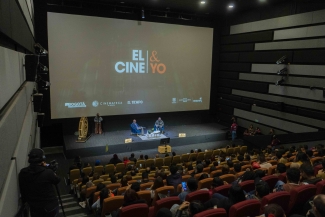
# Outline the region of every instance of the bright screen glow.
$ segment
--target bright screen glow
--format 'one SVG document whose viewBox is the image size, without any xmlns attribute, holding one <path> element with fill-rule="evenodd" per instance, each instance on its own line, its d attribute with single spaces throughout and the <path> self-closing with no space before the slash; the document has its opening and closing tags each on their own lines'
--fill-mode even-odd
<svg viewBox="0 0 325 217">
<path fill-rule="evenodd" d="M 48 28 L 49 66 L 51 87 L 51 115 L 52 119 L 88 116 L 95 116 L 97 112 L 101 115 L 113 115 L 180 111 L 203 110 L 209 109 L 211 76 L 213 29 L 208 28 L 116 19 L 54 13 L 48 13 Z"/>
</svg>

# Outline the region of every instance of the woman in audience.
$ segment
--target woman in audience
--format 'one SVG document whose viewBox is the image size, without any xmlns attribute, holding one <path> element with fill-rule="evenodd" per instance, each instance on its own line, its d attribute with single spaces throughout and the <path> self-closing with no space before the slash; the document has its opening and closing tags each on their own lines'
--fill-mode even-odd
<svg viewBox="0 0 325 217">
<path fill-rule="evenodd" d="M 100 216 L 102 211 L 103 203 L 104 199 L 111 197 L 114 197 L 114 193 L 113 195 L 110 190 L 106 188 L 103 188 L 100 192 L 99 199 L 98 197 L 97 201 L 92 204 L 91 208 L 96 211 L 97 216 Z"/>
<path fill-rule="evenodd" d="M 270 169 L 269 168 L 273 165 L 270 163 L 266 162 L 264 154 L 260 154 L 259 157 L 259 162 L 260 168 Z"/>
<path fill-rule="evenodd" d="M 131 161 L 127 158 L 129 157 L 124 157 L 123 159 L 123 163 L 125 164 L 125 167 L 129 161 L 130 162 Z"/>
<path fill-rule="evenodd" d="M 243 134 L 243 136 L 250 136 L 249 130 L 247 129 L 246 129 Z"/>
<path fill-rule="evenodd" d="M 276 204 L 270 204 L 266 206 L 265 205 L 264 212 L 264 216 L 267 217 L 286 217 L 285 213 L 281 206 L 280 206 Z"/>
<path fill-rule="evenodd" d="M 176 210 L 176 212 L 175 217 L 192 217 L 196 214 L 201 212 L 205 210 L 205 208 L 201 201 L 192 201 L 191 203 L 186 201 L 184 201 L 181 205 L 175 204 L 171 209 L 172 212 Z"/>
<path fill-rule="evenodd" d="M 91 193 L 93 194 L 90 194 L 88 201 L 88 203 L 90 207 L 92 206 L 94 201 L 93 200 L 94 194 L 95 192 Z M 97 185 L 96 192 L 97 192 L 102 190 L 103 189 L 107 187 L 103 184 L 101 183 L 100 183 Z"/>
<path fill-rule="evenodd" d="M 151 192 L 151 198 L 153 199 L 155 196 L 155 190 L 161 187 L 164 187 L 164 183 L 162 178 L 160 176 L 156 178 L 153 184 L 148 190 L 152 191 Z"/>
</svg>

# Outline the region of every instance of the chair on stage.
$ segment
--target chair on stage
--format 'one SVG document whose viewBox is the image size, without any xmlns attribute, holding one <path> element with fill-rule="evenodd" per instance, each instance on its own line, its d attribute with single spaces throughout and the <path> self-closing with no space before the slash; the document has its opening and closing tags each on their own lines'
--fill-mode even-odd
<svg viewBox="0 0 325 217">
<path fill-rule="evenodd" d="M 136 134 L 136 135 L 141 134 L 141 129 L 133 128 L 131 123 L 130 127 L 131 131 L 131 135 Z"/>
<path fill-rule="evenodd" d="M 158 126 L 157 128 L 156 125 L 154 125 L 154 131 L 160 130 Z M 164 126 L 161 127 L 161 131 L 163 134 L 164 130 Z"/>
</svg>

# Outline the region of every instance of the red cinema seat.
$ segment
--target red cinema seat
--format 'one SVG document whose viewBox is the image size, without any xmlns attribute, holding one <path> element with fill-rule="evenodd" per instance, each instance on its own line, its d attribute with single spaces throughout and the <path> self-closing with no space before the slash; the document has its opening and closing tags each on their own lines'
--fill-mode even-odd
<svg viewBox="0 0 325 217">
<path fill-rule="evenodd" d="M 255 216 L 259 216 L 260 213 L 261 203 L 259 200 L 255 200 L 251 199 L 253 200 L 246 200 L 233 205 L 231 207 L 229 211 L 229 217 L 238 217 Z"/>
<path fill-rule="evenodd" d="M 271 192 L 274 188 L 276 184 L 279 180 L 279 179 L 278 177 L 273 175 L 268 175 L 270 176 L 266 176 L 261 179 L 266 182 L 266 184 L 267 182 L 270 188 L 270 190 Z"/>
<path fill-rule="evenodd" d="M 135 204 L 127 206 L 122 208 L 119 213 L 119 217 L 133 217 L 135 216 L 148 217 L 149 209 L 148 205 L 143 203 L 141 204 Z"/>
<path fill-rule="evenodd" d="M 315 177 L 318 173 L 318 171 L 323 169 L 322 164 L 318 165 L 314 167 L 314 171 Z"/>
<path fill-rule="evenodd" d="M 290 197 L 289 207 L 288 208 L 287 213 L 292 213 L 292 214 L 301 212 L 305 203 L 313 196 L 316 194 L 316 187 L 317 186 L 309 184 L 311 185 L 302 185 L 292 189 L 290 193 L 291 196 Z"/>
<path fill-rule="evenodd" d="M 276 204 L 282 207 L 285 212 L 288 208 L 290 199 L 290 193 L 289 193 L 285 191 L 281 191 L 279 192 L 272 193 L 268 195 L 263 197 L 261 203 L 262 204 L 261 209 L 261 214 L 264 214 L 264 207 L 268 204 Z"/>
<path fill-rule="evenodd" d="M 227 214 L 225 209 L 221 208 L 216 208 L 218 209 L 212 209 L 204 211 L 194 215 L 193 217 L 227 217 Z"/>
<path fill-rule="evenodd" d="M 185 200 L 189 202 L 191 202 L 197 200 L 201 201 L 203 203 L 207 202 L 210 198 L 210 196 L 209 191 L 203 190 L 198 190 L 193 192 L 192 192 L 186 195 L 186 196 Z"/>
<path fill-rule="evenodd" d="M 249 180 L 242 182 L 239 184 L 245 192 L 249 192 L 255 190 L 255 184 L 254 180 Z"/>
<path fill-rule="evenodd" d="M 316 189 L 316 194 L 325 194 L 325 180 L 321 181 L 316 184 L 317 191 Z"/>
<path fill-rule="evenodd" d="M 218 193 L 224 196 L 228 197 L 228 192 L 231 187 L 231 184 L 227 184 L 229 185 L 225 185 L 217 187 L 213 189 L 213 194 L 216 193 Z"/>
<path fill-rule="evenodd" d="M 158 211 L 159 210 L 162 208 L 166 208 L 170 209 L 174 204 L 180 204 L 181 202 L 178 196 L 172 196 L 174 197 L 169 197 L 161 199 L 157 201 L 156 202 L 154 206 L 154 217 Z"/>
</svg>

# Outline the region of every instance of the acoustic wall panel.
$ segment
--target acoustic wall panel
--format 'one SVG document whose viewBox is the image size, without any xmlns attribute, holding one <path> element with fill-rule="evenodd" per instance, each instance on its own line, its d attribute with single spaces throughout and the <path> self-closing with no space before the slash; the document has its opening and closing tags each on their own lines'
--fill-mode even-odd
<svg viewBox="0 0 325 217">
<path fill-rule="evenodd" d="M 237 72 L 231 72 L 223 71 L 219 71 L 219 77 L 224 78 L 233 79 L 238 80 L 239 78 L 239 73 Z"/>
<path fill-rule="evenodd" d="M 299 26 L 311 24 L 315 24 L 325 22 L 325 10 L 319 10 L 321 11 L 316 11 L 287 16 L 270 19 L 258 21 L 247 23 L 242 24 L 234 25 L 230 27 L 230 34 L 237 34 L 251 32 L 267 30 L 273 29 L 277 29 L 289 27 Z"/>
<path fill-rule="evenodd" d="M 325 127 L 325 121 L 321 121 L 316 119 L 308 118 L 303 116 L 295 115 L 279 111 L 277 111 L 270 109 L 260 107 L 256 106 L 252 106 L 252 111 L 270 116 L 273 116 L 278 118 L 285 119 L 291 121 L 300 123 L 306 125 L 314 126 L 315 127 L 319 127 L 323 126 L 324 129 Z"/>
<path fill-rule="evenodd" d="M 254 128 L 259 127 L 262 133 L 262 134 L 267 135 L 270 130 L 270 127 L 268 126 L 263 125 L 257 122 L 245 120 L 240 118 L 237 118 L 237 122 L 239 126 L 248 128 L 251 125 L 253 125 Z M 286 132 L 284 131 L 279 130 L 275 130 L 276 132 L 276 134 L 286 134 Z"/>
<path fill-rule="evenodd" d="M 286 81 L 285 84 L 291 85 L 295 85 L 311 87 L 311 86 L 316 87 L 323 87 L 325 84 L 325 77 L 324 79 L 320 78 L 311 78 L 299 77 L 285 76 Z M 239 75 L 239 79 L 242 80 L 256 81 L 263 82 L 275 83 L 277 81 L 281 79 L 281 76 L 278 75 L 277 76 L 275 72 L 274 75 L 256 74 L 240 73 Z"/>
<path fill-rule="evenodd" d="M 260 51 L 258 52 L 241 52 L 239 58 L 239 62 L 261 63 L 274 63 L 280 58 L 285 55 L 287 56 L 287 60 L 290 62 L 292 62 L 292 56 L 293 52 L 291 51 Z"/>
<path fill-rule="evenodd" d="M 306 108 L 310 109 L 311 108 L 315 110 L 325 111 L 325 103 L 321 103 L 310 101 L 309 101 L 298 99 L 289 98 L 281 96 L 271 95 L 264 94 L 252 92 L 245 91 L 234 89 L 232 89 L 232 94 L 237 96 L 248 97 L 256 99 L 264 100 L 274 102 L 283 102 L 286 106 L 286 104 L 294 106 Z"/>
<path fill-rule="evenodd" d="M 325 98 L 323 96 L 323 90 L 311 90 L 308 88 L 303 88 L 293 87 L 283 86 L 269 85 L 269 93 L 274 94 L 286 96 L 290 96 L 300 98 L 312 100 L 315 100 L 325 102 Z"/>
<path fill-rule="evenodd" d="M 242 51 L 253 51 L 254 49 L 254 43 L 249 43 L 251 44 L 244 44 L 228 45 L 222 45 L 221 47 L 221 51 L 227 52 Z"/>
<path fill-rule="evenodd" d="M 293 62 L 296 63 L 310 63 L 321 64 L 325 64 L 325 60 L 324 55 L 325 57 L 325 50 L 301 50 L 297 51 L 294 51 L 294 55 Z"/>
<path fill-rule="evenodd" d="M 325 65 L 297 65 L 289 64 L 291 65 L 287 65 L 287 66 L 289 70 L 289 74 L 296 75 L 316 76 L 324 76 L 325 78 Z M 281 65 L 273 64 L 252 64 L 252 68 L 251 71 L 253 72 L 266 73 L 275 73 L 279 70 L 283 69 L 286 66 L 282 64 Z"/>
<path fill-rule="evenodd" d="M 312 39 L 308 40 L 302 40 L 288 41 L 274 42 L 260 43 L 256 43 L 255 46 L 255 50 L 279 50 L 298 49 L 318 48 L 324 48 L 325 46 L 325 39 Z"/>
<path fill-rule="evenodd" d="M 253 121 L 259 122 L 259 123 L 270 126 L 287 131 L 295 133 L 310 132 L 316 132 L 319 130 L 318 129 L 298 124 L 267 116 L 251 112 L 238 109 L 235 108 L 234 113 L 235 116 L 239 117 Z"/>
<path fill-rule="evenodd" d="M 246 72 L 250 72 L 251 70 L 251 64 L 249 63 L 219 63 L 219 68 L 220 70 L 229 71 L 235 71 Z"/>
<path fill-rule="evenodd" d="M 238 35 L 235 35 L 225 36 L 221 38 L 221 44 L 235 44 L 244 43 L 257 42 L 272 41 L 273 39 L 273 31 L 264 31 L 262 32 L 257 32 Z"/>
<path fill-rule="evenodd" d="M 220 61 L 225 62 L 238 62 L 239 57 L 239 53 L 222 53 L 224 54 L 220 54 Z"/>
<path fill-rule="evenodd" d="M 249 91 L 254 91 L 262 93 L 267 93 L 268 91 L 268 84 L 266 83 L 262 83 L 246 81 L 235 80 L 223 79 L 219 79 L 218 82 L 219 86 L 224 87 L 238 89 Z"/>
<path fill-rule="evenodd" d="M 274 31 L 274 40 L 292 39 L 299 38 L 317 37 L 321 36 L 325 36 L 325 25 L 320 25 L 318 26 L 310 26 L 306 27 L 289 29 L 281 30 Z"/>
</svg>

